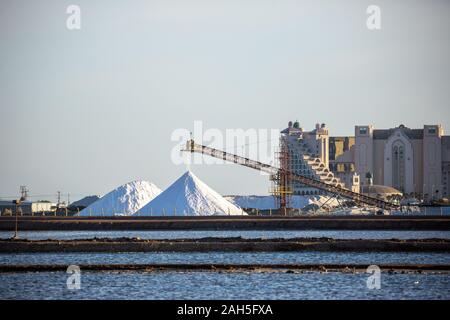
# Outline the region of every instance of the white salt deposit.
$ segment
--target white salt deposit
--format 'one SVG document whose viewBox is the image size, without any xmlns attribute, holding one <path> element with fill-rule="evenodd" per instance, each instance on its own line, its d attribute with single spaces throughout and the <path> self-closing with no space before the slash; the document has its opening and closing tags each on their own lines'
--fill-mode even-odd
<svg viewBox="0 0 450 320">
<path fill-rule="evenodd" d="M 192 216 L 197 215 L 239 215 L 246 214 L 240 208 L 227 200 L 203 182 L 191 172 L 187 171 L 162 193 L 145 206 L 138 211 L 135 215 L 143 216 L 154 215 L 188 215 Z"/>
<path fill-rule="evenodd" d="M 148 203 L 162 192 L 160 189 L 152 183 L 147 181 L 137 180 L 120 186 L 107 194 L 80 212 L 80 216 L 100 216 L 127 215 L 131 215 Z"/>
<path fill-rule="evenodd" d="M 261 210 L 278 209 L 275 197 L 273 196 L 257 196 L 254 195 L 250 196 L 227 196 L 224 198 L 231 202 L 240 207 L 245 208 L 252 208 Z M 312 196 L 314 195 L 307 196 L 297 195 L 293 195 L 290 200 L 291 208 L 302 209 L 307 206 L 313 204 L 318 205 L 319 207 L 323 204 L 328 207 L 335 207 L 339 205 L 338 201 L 335 199 L 329 199 L 328 197 L 320 196 Z"/>
</svg>

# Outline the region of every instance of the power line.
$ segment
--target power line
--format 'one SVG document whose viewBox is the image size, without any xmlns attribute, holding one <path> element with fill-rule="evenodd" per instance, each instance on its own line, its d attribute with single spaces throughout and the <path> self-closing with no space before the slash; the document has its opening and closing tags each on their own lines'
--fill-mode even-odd
<svg viewBox="0 0 450 320">
<path fill-rule="evenodd" d="M 55 197 L 55 196 L 54 192 L 53 194 L 30 194 L 32 195 L 27 194 L 26 197 L 29 198 L 48 197 Z M 9 195 L 1 196 L 0 194 L 0 199 L 17 199 L 17 195 Z M 87 194 L 78 194 L 70 193 L 71 196 L 76 196 L 74 197 L 80 196 L 84 196 Z M 69 196 L 69 193 L 61 193 L 62 196 Z"/>
</svg>

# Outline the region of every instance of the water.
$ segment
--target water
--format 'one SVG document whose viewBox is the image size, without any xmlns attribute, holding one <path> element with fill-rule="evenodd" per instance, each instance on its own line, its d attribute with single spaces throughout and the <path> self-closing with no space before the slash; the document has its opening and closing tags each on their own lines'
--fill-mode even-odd
<svg viewBox="0 0 450 320">
<path fill-rule="evenodd" d="M 366 281 L 370 274 L 362 273 L 345 273 L 339 272 L 321 273 L 317 271 L 293 274 L 281 272 L 186 272 L 178 271 L 156 272 L 85 272 L 81 272 L 81 290 L 68 290 L 66 285 L 68 273 L 58 272 L 0 273 L 0 299 L 446 299 L 450 299 L 450 273 L 389 273 L 381 271 L 381 290 L 371 290 L 367 288 Z M 240 264 L 298 263 L 387 264 L 391 263 L 420 264 L 450 264 L 450 253 L 390 252 L 213 252 L 203 253 L 155 252 L 153 253 L 36 253 L 0 254 L 0 264 L 60 264 L 64 265 L 81 264 L 221 263 Z M 319 231 L 121 231 L 105 232 L 97 231 L 67 232 L 20 232 L 21 238 L 38 239 L 69 239 L 101 237 L 137 237 L 149 239 L 219 237 L 271 238 L 312 237 L 328 237 L 340 239 L 357 238 L 373 239 L 390 238 L 410 239 L 415 238 L 450 238 L 449 232 L 430 231 Z M 7 238 L 12 234 L 8 232 L 1 232 L 0 237 Z"/>
<path fill-rule="evenodd" d="M 234 264 L 263 263 L 267 264 L 274 263 L 284 264 L 295 263 L 340 263 L 344 264 L 359 263 L 367 265 L 389 263 L 426 264 L 450 264 L 450 254 L 444 253 L 390 252 L 354 252 L 350 253 L 344 252 L 205 252 L 151 252 L 149 253 L 31 253 L 9 254 L 0 254 L 0 264 L 61 264 L 65 265 L 78 264 L 140 264 L 163 263 L 227 263 Z"/>
<path fill-rule="evenodd" d="M 189 238 L 218 237 L 230 237 L 257 238 L 282 238 L 305 237 L 326 237 L 338 239 L 389 239 L 393 238 L 402 239 L 410 239 L 441 238 L 450 239 L 450 231 L 407 231 L 403 230 L 399 231 L 393 230 L 384 231 L 372 230 L 326 230 L 286 231 L 282 230 L 272 231 L 252 231 L 238 230 L 236 231 L 27 231 L 19 232 L 20 237 L 26 239 L 59 239 L 64 240 L 71 239 L 104 238 L 137 237 L 144 239 L 166 239 Z M 0 231 L 0 238 L 6 239 L 13 237 L 13 232 Z"/>
<path fill-rule="evenodd" d="M 158 273 L 132 272 L 87 272 L 81 274 L 81 290 L 68 290 L 66 286 L 67 274 L 60 272 L 42 272 L 44 273 L 2 274 L 0 293 L 1 299 L 161 299 L 165 300 L 172 299 L 446 299 L 450 299 L 450 276 L 446 274 L 381 274 L 381 289 L 368 289 L 366 283 L 368 275 L 364 273 L 351 274 L 341 273 L 324 273 L 312 272 L 297 274 L 292 274 L 277 272 L 258 273 L 252 272 L 223 273 L 209 272 L 162 272 Z"/>
</svg>

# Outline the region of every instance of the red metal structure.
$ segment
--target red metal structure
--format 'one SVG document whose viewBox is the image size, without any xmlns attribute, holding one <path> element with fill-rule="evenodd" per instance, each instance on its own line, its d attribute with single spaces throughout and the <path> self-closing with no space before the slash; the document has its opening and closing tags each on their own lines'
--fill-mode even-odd
<svg viewBox="0 0 450 320">
<path fill-rule="evenodd" d="M 292 186 L 292 180 L 291 159 L 286 139 L 280 139 L 279 151 L 277 153 L 277 158 L 279 169 L 276 173 L 271 175 L 271 179 L 273 183 L 271 192 L 275 197 L 277 201 L 277 205 L 280 209 L 285 211 L 291 208 L 291 194 L 293 193 Z"/>
</svg>

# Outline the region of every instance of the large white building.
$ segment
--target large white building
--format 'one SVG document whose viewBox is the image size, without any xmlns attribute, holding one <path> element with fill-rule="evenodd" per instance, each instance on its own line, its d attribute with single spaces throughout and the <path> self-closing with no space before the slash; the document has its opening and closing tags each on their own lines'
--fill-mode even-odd
<svg viewBox="0 0 450 320">
<path fill-rule="evenodd" d="M 426 125 L 420 129 L 411 129 L 401 125 L 395 128 L 387 129 L 376 129 L 371 125 L 361 125 L 355 126 L 355 136 L 345 137 L 330 137 L 328 130 L 324 124 L 318 125 L 311 131 L 304 131 L 297 122 L 290 122 L 287 128 L 281 132 L 281 139 L 285 139 L 289 145 L 290 161 L 293 172 L 341 185 L 353 190 L 359 190 L 359 185 L 367 185 L 369 180 L 376 185 L 386 186 L 394 188 L 405 194 L 410 194 L 427 199 L 438 199 L 450 196 L 450 136 L 444 136 L 442 125 Z M 315 194 L 320 192 L 297 183 L 293 185 L 294 194 Z"/>
<path fill-rule="evenodd" d="M 329 168 L 329 134 L 325 124 L 317 124 L 315 129 L 311 131 L 306 131 L 301 128 L 298 122 L 294 122 L 290 121 L 287 128 L 281 131 L 281 145 L 287 145 L 288 169 L 294 173 L 318 180 L 328 183 L 345 187 L 344 183 L 338 178 L 337 178 Z M 291 184 L 293 194 L 300 195 L 313 195 L 320 194 L 321 190 L 313 188 L 295 181 L 294 180 Z"/>
<path fill-rule="evenodd" d="M 369 173 L 373 175 L 374 183 L 393 187 L 407 194 L 420 193 L 426 198 L 437 198 L 448 197 L 449 193 L 448 185 L 449 181 L 450 146 L 450 136 L 444 136 L 443 128 L 439 125 L 426 125 L 421 129 L 410 129 L 401 124 L 398 128 L 386 129 L 375 129 L 370 125 L 355 127 L 354 163 L 356 172 L 362 175 Z"/>
<path fill-rule="evenodd" d="M 356 173 L 361 176 L 361 184 L 366 185 L 369 181 L 364 177 L 371 176 L 374 184 L 392 187 L 399 190 L 405 194 L 411 194 L 428 199 L 437 199 L 449 196 L 450 168 L 450 136 L 444 136 L 442 125 L 426 125 L 421 129 L 411 129 L 401 125 L 395 128 L 387 129 L 376 129 L 371 125 L 360 125 L 355 127 L 355 137 L 347 137 L 330 138 L 331 168 L 337 175 L 344 175 L 348 177 Z M 350 142 L 343 149 L 340 143 L 344 139 Z M 338 170 L 343 164 L 347 165 L 347 170 Z"/>
</svg>

